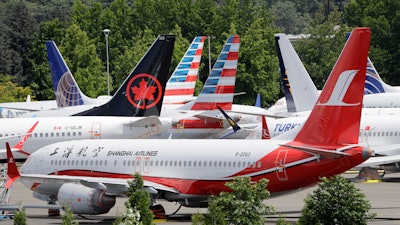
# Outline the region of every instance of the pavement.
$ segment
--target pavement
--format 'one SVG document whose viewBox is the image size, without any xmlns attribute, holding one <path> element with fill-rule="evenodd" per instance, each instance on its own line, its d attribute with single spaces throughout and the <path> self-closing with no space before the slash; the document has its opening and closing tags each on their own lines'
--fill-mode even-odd
<svg viewBox="0 0 400 225">
<path fill-rule="evenodd" d="M 377 217 L 372 221 L 367 224 L 374 225 L 389 225 L 400 224 L 400 174 L 387 174 L 382 181 L 373 181 L 354 184 L 362 191 L 373 208 L 369 211 L 377 213 Z M 266 224 L 275 224 L 280 216 L 284 217 L 286 222 L 295 224 L 304 204 L 304 200 L 308 194 L 312 192 L 317 187 L 311 187 L 281 196 L 272 198 L 266 200 L 266 204 L 273 206 L 277 214 L 266 218 Z M 176 203 L 159 200 L 158 203 L 162 204 L 169 216 L 167 220 L 155 220 L 156 224 L 165 225 L 186 225 L 191 224 L 191 215 L 198 212 L 205 213 L 207 209 L 192 208 L 182 207 L 177 213 L 173 214 L 180 207 Z M 75 215 L 75 220 L 82 224 L 87 224 L 106 225 L 112 224 L 116 217 L 122 213 L 125 209 L 124 202 L 128 199 L 124 198 L 118 198 L 115 206 L 111 209 L 109 213 L 102 215 L 82 217 Z M 10 204 L 25 205 L 45 205 L 45 202 L 36 199 L 32 197 L 32 192 L 18 181 L 13 186 L 9 201 Z M 27 208 L 25 211 L 27 215 L 27 221 L 29 225 L 61 224 L 61 217 L 49 217 L 47 214 L 47 209 L 43 209 Z M 0 225 L 13 225 L 13 220 L 6 215 L 0 216 Z"/>
</svg>

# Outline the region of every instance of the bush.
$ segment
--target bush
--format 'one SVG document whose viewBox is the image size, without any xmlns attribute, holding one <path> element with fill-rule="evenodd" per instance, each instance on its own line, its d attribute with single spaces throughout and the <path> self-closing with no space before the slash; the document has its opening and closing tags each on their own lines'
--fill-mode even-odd
<svg viewBox="0 0 400 225">
<path fill-rule="evenodd" d="M 300 224 L 320 224 L 329 225 L 331 224 L 352 225 L 359 224 L 357 225 L 367 224 L 367 220 L 371 220 L 377 215 L 374 213 L 368 213 L 371 207 L 369 201 L 365 199 L 365 195 L 349 181 L 340 175 L 336 175 L 329 180 L 326 178 L 321 178 L 321 182 L 318 183 L 318 188 L 313 193 L 308 195 L 305 200 L 305 204 L 298 222 Z"/>
</svg>

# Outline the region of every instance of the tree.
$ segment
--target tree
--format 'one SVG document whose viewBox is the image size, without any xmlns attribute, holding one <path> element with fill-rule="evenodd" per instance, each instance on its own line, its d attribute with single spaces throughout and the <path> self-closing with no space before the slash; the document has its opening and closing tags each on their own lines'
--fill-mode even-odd
<svg viewBox="0 0 400 225">
<path fill-rule="evenodd" d="M 32 94 L 32 90 L 28 87 L 21 87 L 17 84 L 11 81 L 11 79 L 9 76 L 5 76 L 0 74 L 0 102 L 8 102 L 21 101 L 25 101 L 27 96 Z"/>
<path fill-rule="evenodd" d="M 345 11 L 344 17 L 349 26 L 362 26 L 371 28 L 371 47 L 369 56 L 383 79 L 391 85 L 400 85 L 400 64 L 398 60 L 400 57 L 400 49 L 398 40 L 400 39 L 400 31 L 398 28 L 400 25 L 400 2 L 395 0 L 356 0 L 350 2 Z"/>
<path fill-rule="evenodd" d="M 276 27 L 280 28 L 282 32 L 290 34 L 298 34 L 303 33 L 307 24 L 307 17 L 302 16 L 296 9 L 296 5 L 292 1 L 286 0 L 284 1 L 279 1 L 272 5 L 272 12 L 273 10 L 275 16 L 274 23 Z M 281 13 L 284 12 L 286 13 Z"/>
<path fill-rule="evenodd" d="M 128 201 L 125 203 L 126 209 L 125 213 L 114 222 L 115 225 L 124 224 L 128 224 L 137 225 L 141 224 L 146 225 L 152 225 L 154 216 L 152 212 L 149 207 L 151 203 L 150 195 L 147 191 L 143 190 L 144 185 L 143 180 L 139 173 L 134 174 L 134 180 L 128 182 L 129 185 L 127 193 L 129 197 Z"/>
<path fill-rule="evenodd" d="M 368 213 L 371 207 L 370 203 L 365 199 L 365 195 L 349 181 L 339 175 L 335 175 L 330 180 L 327 178 L 321 178 L 321 182 L 318 183 L 318 188 L 313 193 L 308 195 L 305 200 L 305 205 L 302 210 L 301 216 L 299 219 L 299 224 L 322 224 L 326 225 L 333 224 L 351 225 L 356 224 L 367 224 L 367 221 L 373 219 L 376 215 L 373 213 Z"/>
<path fill-rule="evenodd" d="M 21 209 L 23 210 L 19 210 L 15 212 L 14 217 L 14 225 L 25 225 L 29 224 L 27 222 L 26 216 L 25 209 Z"/>
<path fill-rule="evenodd" d="M 79 225 L 79 222 L 75 221 L 74 220 L 74 214 L 71 209 L 67 206 L 64 206 L 65 213 L 64 214 L 63 216 L 62 214 L 62 225 Z"/>
<path fill-rule="evenodd" d="M 323 9 L 321 4 L 320 10 L 311 22 L 307 33 L 311 35 L 307 38 L 295 40 L 294 47 L 304 65 L 318 89 L 322 89 L 323 86 L 343 48 L 344 44 L 346 41 L 346 32 L 352 31 L 342 21 L 342 14 L 336 10 L 330 13 L 326 20 Z"/>
<path fill-rule="evenodd" d="M 269 198 L 269 193 L 266 188 L 268 183 L 267 179 L 262 179 L 252 184 L 250 177 L 235 177 L 233 181 L 226 183 L 226 186 L 230 188 L 232 192 L 221 192 L 219 196 L 209 197 L 209 207 L 208 205 L 209 214 L 202 216 L 198 214 L 194 214 L 195 224 L 199 225 L 202 224 L 212 224 L 255 225 L 257 224 L 262 225 L 265 223 L 264 218 L 260 215 L 267 215 L 273 213 L 273 208 L 264 204 L 263 201 Z"/>
</svg>

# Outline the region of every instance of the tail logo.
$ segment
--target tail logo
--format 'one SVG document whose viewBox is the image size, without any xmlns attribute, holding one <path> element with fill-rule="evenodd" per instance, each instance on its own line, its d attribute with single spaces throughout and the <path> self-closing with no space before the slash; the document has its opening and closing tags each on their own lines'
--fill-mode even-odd
<svg viewBox="0 0 400 225">
<path fill-rule="evenodd" d="M 350 85 L 358 71 L 359 70 L 346 70 L 348 71 L 343 71 L 340 75 L 334 88 L 328 101 L 324 103 L 318 102 L 318 105 L 335 106 L 350 106 L 359 105 L 360 103 L 361 102 L 351 104 L 343 102 L 343 99 Z"/>
<path fill-rule="evenodd" d="M 159 81 L 154 76 L 147 74 L 138 74 L 129 81 L 126 88 L 126 95 L 129 102 L 134 106 L 140 109 L 150 108 L 158 104 L 161 99 L 162 95 L 162 87 Z"/>
</svg>

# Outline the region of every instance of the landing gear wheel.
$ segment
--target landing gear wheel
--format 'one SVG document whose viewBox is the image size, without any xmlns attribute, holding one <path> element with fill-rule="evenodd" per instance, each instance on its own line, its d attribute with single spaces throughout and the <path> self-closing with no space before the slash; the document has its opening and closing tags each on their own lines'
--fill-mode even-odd
<svg viewBox="0 0 400 225">
<path fill-rule="evenodd" d="M 152 211 L 154 215 L 154 219 L 166 219 L 165 209 L 164 208 L 161 204 L 157 204 L 157 205 L 150 206 L 150 208 Z"/>
</svg>

